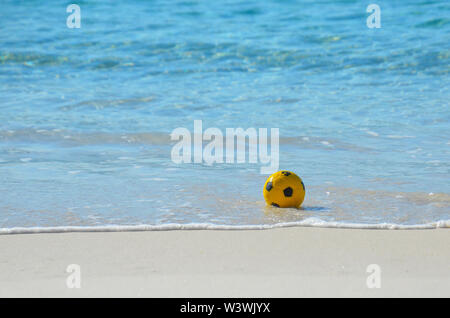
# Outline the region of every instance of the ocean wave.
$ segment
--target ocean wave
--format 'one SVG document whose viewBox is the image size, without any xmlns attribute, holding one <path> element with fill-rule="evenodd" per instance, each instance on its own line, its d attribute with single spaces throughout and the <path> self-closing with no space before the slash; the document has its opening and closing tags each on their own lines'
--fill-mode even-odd
<svg viewBox="0 0 450 318">
<path fill-rule="evenodd" d="M 115 144 L 119 145 L 124 144 L 153 145 L 170 145 L 175 142 L 171 140 L 169 132 L 148 132 L 126 133 L 98 132 L 81 132 L 58 128 L 56 129 L 29 129 L 7 130 L 0 130 L 0 141 L 40 142 L 41 143 L 62 143 L 68 146 L 71 145 L 77 146 L 82 145 L 107 144 Z M 279 144 L 284 145 L 299 146 L 303 148 L 312 149 L 346 150 L 357 152 L 370 152 L 375 150 L 367 146 L 358 145 L 343 141 L 336 138 L 325 138 L 314 136 L 291 136 L 289 137 L 279 137 Z M 223 135 L 223 144 L 226 144 L 226 132 L 224 128 L 222 131 Z M 251 141 L 246 138 L 245 142 L 247 146 Z"/>
<path fill-rule="evenodd" d="M 440 18 L 435 18 L 422 23 L 416 25 L 415 27 L 418 28 L 439 28 L 444 26 L 450 23 L 450 19 Z"/>
<path fill-rule="evenodd" d="M 388 223 L 371 224 L 353 223 L 328 222 L 317 218 L 308 218 L 302 221 L 271 224 L 239 225 L 222 225 L 206 223 L 172 224 L 150 225 L 145 224 L 139 225 L 115 225 L 93 226 L 68 226 L 46 227 L 24 227 L 0 228 L 0 235 L 15 234 L 61 233 L 86 232 L 128 232 L 151 231 L 193 230 L 266 230 L 279 228 L 298 227 L 340 228 L 341 229 L 369 229 L 392 230 L 416 230 L 427 229 L 450 228 L 450 220 L 441 220 L 424 224 L 407 225 Z"/>
<path fill-rule="evenodd" d="M 325 35 L 314 33 L 297 37 L 297 41 L 305 46 L 312 45 L 337 45 L 336 49 L 332 52 L 315 49 L 308 51 L 302 48 L 277 48 L 247 45 L 236 42 L 217 43 L 196 41 L 186 41 L 179 43 L 158 43 L 150 45 L 137 40 L 108 43 L 103 43 L 96 48 L 104 50 L 108 54 L 86 58 L 81 58 L 71 52 L 56 50 L 50 53 L 44 53 L 39 50 L 22 51 L 18 50 L 0 50 L 0 65 L 22 65 L 27 68 L 59 67 L 66 72 L 85 70 L 92 72 L 119 69 L 124 72 L 128 72 L 130 67 L 137 71 L 142 71 L 148 76 L 152 77 L 162 75 L 166 77 L 171 76 L 205 73 L 251 72 L 287 69 L 291 68 L 295 72 L 312 72 L 316 73 L 347 72 L 350 67 L 354 73 L 408 73 L 417 71 L 434 72 L 438 68 L 446 69 L 447 58 L 445 49 L 437 51 L 418 49 L 401 49 L 395 53 L 389 52 L 375 52 L 370 55 L 361 48 L 355 49 L 359 55 L 353 56 L 348 56 L 348 48 L 340 43 L 347 41 L 346 37 L 334 35 Z M 437 19 L 417 26 L 418 28 L 439 27 L 448 24 L 448 20 Z M 124 51 L 133 53 L 125 55 Z M 82 49 L 75 47 L 78 51 Z"/>
<path fill-rule="evenodd" d="M 71 144 L 76 146 L 81 145 L 106 144 L 146 144 L 153 145 L 170 144 L 170 135 L 167 133 L 160 133 L 156 132 L 150 133 L 121 133 L 93 132 L 78 132 L 61 129 L 21 129 L 19 130 L 12 130 L 0 131 L 0 140 L 7 141 L 36 142 L 40 142 L 44 143 L 48 142 L 63 143 L 69 145 Z"/>
</svg>

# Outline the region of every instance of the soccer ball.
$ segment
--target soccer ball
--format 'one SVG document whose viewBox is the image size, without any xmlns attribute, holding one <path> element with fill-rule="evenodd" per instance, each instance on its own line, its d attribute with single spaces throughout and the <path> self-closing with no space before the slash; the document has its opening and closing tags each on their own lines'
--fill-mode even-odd
<svg viewBox="0 0 450 318">
<path fill-rule="evenodd" d="M 284 170 L 283 171 L 279 171 L 271 175 L 267 180 L 264 186 L 263 193 L 266 203 L 272 206 L 284 208 L 293 207 L 298 208 L 303 203 L 305 195 L 305 187 L 302 179 L 292 172 Z"/>
</svg>

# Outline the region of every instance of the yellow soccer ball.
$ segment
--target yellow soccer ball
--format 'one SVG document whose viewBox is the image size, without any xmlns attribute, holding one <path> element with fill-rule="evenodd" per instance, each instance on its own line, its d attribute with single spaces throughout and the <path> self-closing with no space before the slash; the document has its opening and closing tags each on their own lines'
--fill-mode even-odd
<svg viewBox="0 0 450 318">
<path fill-rule="evenodd" d="M 298 208 L 303 203 L 305 195 L 305 187 L 302 179 L 292 172 L 284 170 L 275 173 L 270 176 L 265 183 L 263 193 L 266 203 L 273 206 L 284 208 L 293 207 Z"/>
</svg>

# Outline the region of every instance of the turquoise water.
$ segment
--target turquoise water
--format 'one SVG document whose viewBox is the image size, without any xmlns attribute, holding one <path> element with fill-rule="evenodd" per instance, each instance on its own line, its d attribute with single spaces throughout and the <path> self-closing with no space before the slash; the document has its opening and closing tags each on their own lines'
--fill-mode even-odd
<svg viewBox="0 0 450 318">
<path fill-rule="evenodd" d="M 302 222 L 337 224 L 374 224 L 421 225 L 450 220 L 450 110 L 450 3 L 446 1 L 378 1 L 381 11 L 381 29 L 369 29 L 366 25 L 368 1 L 81 1 L 81 29 L 68 29 L 66 7 L 72 2 L 50 1 L 6 1 L 0 3 L 0 228 L 74 226 L 201 224 L 244 226 Z M 303 210 L 266 208 L 261 190 L 267 176 L 260 174 L 260 164 L 175 164 L 169 157 L 173 144 L 168 135 L 179 126 L 193 131 L 194 120 L 203 120 L 203 128 L 280 128 L 280 168 L 294 171 L 303 178 L 307 191 Z"/>
</svg>

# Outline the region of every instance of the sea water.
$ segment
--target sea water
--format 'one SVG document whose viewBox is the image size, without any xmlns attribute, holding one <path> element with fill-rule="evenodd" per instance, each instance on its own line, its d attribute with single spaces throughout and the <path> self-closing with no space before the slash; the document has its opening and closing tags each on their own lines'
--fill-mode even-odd
<svg viewBox="0 0 450 318">
<path fill-rule="evenodd" d="M 3 0 L 0 4 L 0 233 L 31 231 L 135 230 L 205 228 L 265 228 L 295 225 L 376 228 L 425 228 L 448 227 L 450 216 L 450 76 L 450 3 L 446 1 L 379 1 L 381 28 L 368 28 L 368 2 L 347 0 L 317 1 L 174 1 L 78 1 L 82 28 L 68 28 L 68 2 Z M 202 120 L 204 128 L 279 128 L 279 168 L 293 171 L 302 177 L 306 187 L 306 199 L 301 209 L 279 209 L 265 206 L 262 189 L 267 176 L 260 173 L 261 164 L 250 163 L 236 164 L 174 163 L 171 157 L 173 142 L 168 135 L 178 126 L 193 131 L 194 120 Z"/>
</svg>

